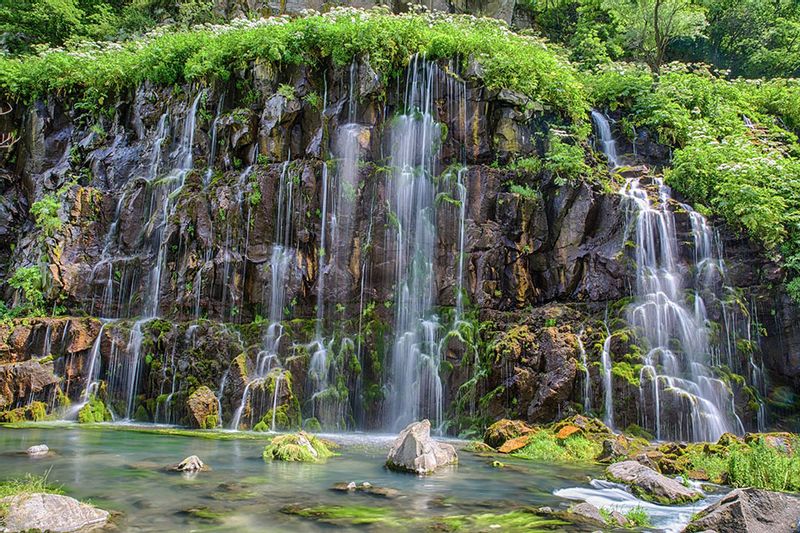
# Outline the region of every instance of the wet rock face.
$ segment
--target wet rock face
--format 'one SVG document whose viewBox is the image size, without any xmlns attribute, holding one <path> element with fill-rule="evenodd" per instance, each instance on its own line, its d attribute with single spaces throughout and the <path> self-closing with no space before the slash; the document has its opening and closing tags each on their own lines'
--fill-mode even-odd
<svg viewBox="0 0 800 533">
<path fill-rule="evenodd" d="M 734 490 L 714 504 L 700 511 L 684 531 L 695 532 L 711 530 L 721 533 L 730 533 L 744 531 L 755 533 L 770 533 L 780 531 L 796 531 L 800 517 L 800 498 L 790 494 L 772 492 L 759 489 L 748 488 Z"/>
</svg>

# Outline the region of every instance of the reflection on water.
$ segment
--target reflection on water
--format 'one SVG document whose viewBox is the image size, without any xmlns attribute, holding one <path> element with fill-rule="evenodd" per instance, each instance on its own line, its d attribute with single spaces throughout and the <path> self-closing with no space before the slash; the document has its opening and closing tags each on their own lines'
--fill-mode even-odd
<svg viewBox="0 0 800 533">
<path fill-rule="evenodd" d="M 356 505 L 387 509 L 405 525 L 424 518 L 472 513 L 503 512 L 517 507 L 546 505 L 566 509 L 571 501 L 553 494 L 555 490 L 588 485 L 589 476 L 598 477 L 601 468 L 554 465 L 505 458 L 506 469 L 491 468 L 491 460 L 462 451 L 459 465 L 424 478 L 387 471 L 382 467 L 391 441 L 391 436 L 352 434 L 326 436 L 341 443 L 340 455 L 321 465 L 262 461 L 263 440 L 214 440 L 109 429 L 88 429 L 71 426 L 46 428 L 0 429 L 0 470 L 3 478 L 21 476 L 28 472 L 42 474 L 50 470 L 49 481 L 62 485 L 69 495 L 121 513 L 120 528 L 126 531 L 318 531 L 331 526 L 280 512 L 285 506 Z M 400 498 L 388 499 L 330 491 L 332 484 L 353 481 L 367 481 L 375 486 L 392 487 L 402 492 Z M 195 453 L 213 469 L 191 478 L 165 472 L 162 468 Z M 46 443 L 56 454 L 40 459 L 32 459 L 18 452 L 38 443 Z M 372 530 L 388 530 L 384 524 Z"/>
</svg>

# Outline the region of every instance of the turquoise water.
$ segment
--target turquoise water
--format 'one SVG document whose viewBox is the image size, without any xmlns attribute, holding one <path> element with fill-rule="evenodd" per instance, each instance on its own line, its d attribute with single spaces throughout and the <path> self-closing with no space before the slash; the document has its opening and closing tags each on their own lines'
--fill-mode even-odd
<svg viewBox="0 0 800 533">
<path fill-rule="evenodd" d="M 50 482 L 61 485 L 68 495 L 120 513 L 115 520 L 122 531 L 321 531 L 336 527 L 358 531 L 423 530 L 437 517 L 478 513 L 505 512 L 527 506 L 569 507 L 570 501 L 553 495 L 554 490 L 588 485 L 589 477 L 601 474 L 600 467 L 557 465 L 503 458 L 506 468 L 491 467 L 492 459 L 460 450 L 460 465 L 426 477 L 390 472 L 383 465 L 392 437 L 354 434 L 326 436 L 341 443 L 340 455 L 320 464 L 265 462 L 261 456 L 265 442 L 250 440 L 215 440 L 110 429 L 85 429 L 74 425 L 17 429 L 0 428 L 0 478 L 19 477 L 26 473 L 47 474 Z M 346 521 L 327 522 L 281 512 L 287 505 L 303 508 L 321 505 L 360 506 L 387 512 L 391 521 L 355 526 Z M 336 482 L 367 481 L 375 485 L 400 490 L 399 498 L 387 499 L 364 494 L 349 494 L 329 490 Z M 164 467 L 195 453 L 213 469 L 191 477 L 163 471 Z M 44 459 L 33 459 L 22 453 L 27 447 L 45 442 L 54 453 Z"/>
</svg>

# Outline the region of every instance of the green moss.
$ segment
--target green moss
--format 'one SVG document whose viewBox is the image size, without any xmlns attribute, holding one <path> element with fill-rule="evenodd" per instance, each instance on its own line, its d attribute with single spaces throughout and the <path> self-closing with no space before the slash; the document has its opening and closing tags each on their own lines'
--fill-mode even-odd
<svg viewBox="0 0 800 533">
<path fill-rule="evenodd" d="M 533 510 L 517 510 L 505 513 L 482 513 L 470 515 L 459 515 L 445 517 L 437 520 L 439 527 L 433 526 L 432 530 L 463 531 L 514 531 L 537 532 L 551 531 L 569 525 L 565 522 L 554 518 L 538 516 Z"/>
<path fill-rule="evenodd" d="M 302 425 L 305 431 L 314 433 L 316 432 L 320 432 L 322 429 L 321 425 L 319 421 L 316 417 L 312 417 L 305 420 Z"/>
<path fill-rule="evenodd" d="M 303 432 L 300 433 L 283 435 L 275 437 L 270 444 L 265 447 L 263 454 L 264 460 L 276 460 L 294 462 L 309 462 L 313 463 L 320 462 L 335 455 L 329 448 L 326 442 L 310 434 Z"/>
<path fill-rule="evenodd" d="M 27 421 L 39 421 L 44 420 L 47 416 L 47 405 L 44 403 L 39 401 L 35 401 L 26 406 L 10 410 L 0 412 L 0 422 L 7 423 L 21 423 Z"/>
<path fill-rule="evenodd" d="M 621 362 L 616 362 L 612 363 L 612 375 L 623 379 L 636 388 L 640 388 L 640 380 L 639 378 L 642 365 L 640 364 L 633 365 L 625 360 Z"/>
<path fill-rule="evenodd" d="M 104 402 L 95 396 L 91 396 L 87 404 L 80 409 L 78 413 L 78 422 L 82 424 L 89 423 L 109 422 L 112 418 L 111 414 Z"/>
<path fill-rule="evenodd" d="M 389 509 L 372 506 L 359 506 L 322 505 L 311 507 L 292 506 L 283 508 L 281 512 L 338 526 L 364 526 L 368 525 L 386 527 L 401 527 L 403 522 Z"/>
</svg>

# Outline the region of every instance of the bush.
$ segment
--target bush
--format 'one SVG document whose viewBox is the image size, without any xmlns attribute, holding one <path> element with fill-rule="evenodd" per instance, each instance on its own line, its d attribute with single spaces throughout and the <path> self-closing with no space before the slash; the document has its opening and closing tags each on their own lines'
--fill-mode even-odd
<svg viewBox="0 0 800 533">
<path fill-rule="evenodd" d="M 21 292 L 23 298 L 26 304 L 26 310 L 31 314 L 35 316 L 39 316 L 44 314 L 43 308 L 44 304 L 43 287 L 43 280 L 40 268 L 37 266 L 21 267 L 17 269 L 8 281 L 9 286 Z"/>
<path fill-rule="evenodd" d="M 511 33 L 499 21 L 458 15 L 409 13 L 394 16 L 381 9 L 367 11 L 339 8 L 322 15 L 313 15 L 292 19 L 277 17 L 252 21 L 239 20 L 230 25 L 190 30 L 165 29 L 148 37 L 110 46 L 93 44 L 81 46 L 69 51 L 55 50 L 22 59 L 0 58 L 0 93 L 10 100 L 31 100 L 51 94 L 66 94 L 81 101 L 87 109 L 93 109 L 121 91 L 132 88 L 145 81 L 167 85 L 193 80 L 228 80 L 234 71 L 245 67 L 254 60 L 264 60 L 277 64 L 316 64 L 328 60 L 338 67 L 349 64 L 356 57 L 369 56 L 371 66 L 386 77 L 401 72 L 414 54 L 423 54 L 432 59 L 460 57 L 466 64 L 472 57 L 481 64 L 485 83 L 489 89 L 508 88 L 525 94 L 535 101 L 550 105 L 565 116 L 583 119 L 587 108 L 585 95 L 573 68 L 540 40 Z"/>
<path fill-rule="evenodd" d="M 60 203 L 55 195 L 50 194 L 44 197 L 40 200 L 35 202 L 31 205 L 30 212 L 33 216 L 37 227 L 46 237 L 51 237 L 55 232 L 61 228 L 62 222 L 58 214 L 60 207 Z"/>
</svg>

